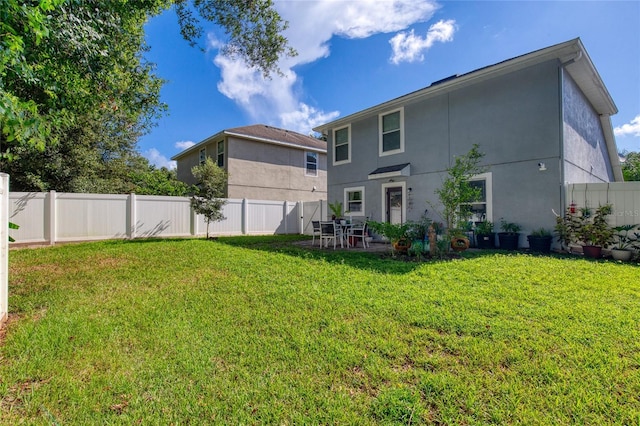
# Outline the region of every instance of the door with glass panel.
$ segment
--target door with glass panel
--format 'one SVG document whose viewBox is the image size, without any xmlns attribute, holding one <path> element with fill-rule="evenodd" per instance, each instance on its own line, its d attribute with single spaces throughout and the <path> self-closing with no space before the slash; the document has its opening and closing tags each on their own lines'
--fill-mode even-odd
<svg viewBox="0 0 640 426">
<path fill-rule="evenodd" d="M 401 224 L 404 222 L 403 213 L 403 194 L 402 187 L 386 187 L 386 221 L 393 224 Z"/>
</svg>

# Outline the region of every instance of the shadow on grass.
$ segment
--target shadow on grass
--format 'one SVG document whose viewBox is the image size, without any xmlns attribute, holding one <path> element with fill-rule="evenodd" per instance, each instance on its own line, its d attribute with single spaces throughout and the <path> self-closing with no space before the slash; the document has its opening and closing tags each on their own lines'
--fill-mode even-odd
<svg viewBox="0 0 640 426">
<path fill-rule="evenodd" d="M 405 274 L 425 265 L 448 262 L 453 259 L 434 259 L 403 256 L 393 256 L 391 250 L 369 252 L 358 249 L 341 250 L 323 249 L 305 244 L 300 244 L 311 239 L 311 237 L 295 234 L 289 235 L 235 236 L 211 238 L 209 242 L 247 249 L 284 254 L 295 257 L 312 260 L 320 260 L 330 263 L 341 264 L 356 268 L 391 274 Z M 622 265 L 640 266 L 637 262 L 633 263 L 616 261 L 609 259 L 588 259 L 580 255 L 554 252 L 547 254 L 536 253 L 525 250 L 510 251 L 495 249 L 471 249 L 462 253 L 456 260 L 469 260 L 484 257 L 492 257 L 496 255 L 511 256 L 527 255 L 534 257 L 562 259 L 568 261 L 580 261 L 618 263 Z M 146 238 L 131 240 L 118 240 L 113 243 L 141 244 L 184 243 L 195 241 L 207 242 L 204 238 Z"/>
</svg>

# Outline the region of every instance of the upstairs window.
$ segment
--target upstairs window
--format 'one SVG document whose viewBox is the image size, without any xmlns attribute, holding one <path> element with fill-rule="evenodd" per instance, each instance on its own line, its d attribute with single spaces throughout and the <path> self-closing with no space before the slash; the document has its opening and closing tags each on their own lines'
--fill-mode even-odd
<svg viewBox="0 0 640 426">
<path fill-rule="evenodd" d="M 306 160 L 305 161 L 305 174 L 309 176 L 317 176 L 318 172 L 318 153 L 312 152 L 306 152 L 305 155 Z"/>
<path fill-rule="evenodd" d="M 221 141 L 217 143 L 217 166 L 221 168 L 224 168 L 224 141 Z"/>
<path fill-rule="evenodd" d="M 206 160 L 206 148 L 201 148 L 199 152 L 199 164 L 204 164 Z"/>
<path fill-rule="evenodd" d="M 341 128 L 334 131 L 334 156 L 333 163 L 334 165 L 339 164 L 351 162 L 350 161 L 351 146 L 350 141 L 350 125 L 345 127 Z"/>
<path fill-rule="evenodd" d="M 404 127 L 403 109 L 384 114 L 380 114 L 379 119 L 379 152 L 380 156 L 404 152 L 404 142 L 403 125 Z"/>
</svg>

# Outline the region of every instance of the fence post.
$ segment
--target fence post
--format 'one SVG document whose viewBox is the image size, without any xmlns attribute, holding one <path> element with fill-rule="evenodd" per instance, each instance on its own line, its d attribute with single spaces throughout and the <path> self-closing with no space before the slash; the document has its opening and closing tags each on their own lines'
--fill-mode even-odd
<svg viewBox="0 0 640 426">
<path fill-rule="evenodd" d="M 283 206 L 283 215 L 284 229 L 284 233 L 285 235 L 288 234 L 288 212 L 289 202 L 285 200 Z"/>
<path fill-rule="evenodd" d="M 298 201 L 296 206 L 298 215 L 299 215 L 298 228 L 298 234 L 304 234 L 304 202 L 302 201 Z"/>
<path fill-rule="evenodd" d="M 197 224 L 198 226 L 197 215 L 194 209 L 190 207 L 190 230 L 191 236 L 196 236 L 198 231 Z"/>
<path fill-rule="evenodd" d="M 137 236 L 137 226 L 136 197 L 136 193 L 130 193 L 128 203 L 127 220 L 128 218 L 128 239 L 135 239 Z"/>
<path fill-rule="evenodd" d="M 57 195 L 55 190 L 51 190 L 48 195 L 48 203 L 49 215 L 45 217 L 48 221 L 47 226 L 48 232 L 48 236 L 49 244 L 52 245 L 56 244 L 57 232 L 56 201 Z"/>
<path fill-rule="evenodd" d="M 245 235 L 249 232 L 248 225 L 248 218 L 249 214 L 248 209 L 248 202 L 246 198 L 243 198 L 242 203 L 242 208 L 241 229 L 241 233 Z"/>
<path fill-rule="evenodd" d="M 8 226 L 9 218 L 9 175 L 5 173 L 0 173 L 0 326 L 8 317 L 8 257 L 9 253 L 8 246 L 8 234 L 9 230 Z"/>
</svg>

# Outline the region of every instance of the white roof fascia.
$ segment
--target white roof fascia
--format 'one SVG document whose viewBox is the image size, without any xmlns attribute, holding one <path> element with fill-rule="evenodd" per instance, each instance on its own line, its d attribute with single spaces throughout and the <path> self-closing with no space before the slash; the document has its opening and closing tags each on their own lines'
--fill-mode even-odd
<svg viewBox="0 0 640 426">
<path fill-rule="evenodd" d="M 190 147 L 171 157 L 171 160 L 175 161 L 179 159 L 194 151 L 199 150 L 202 146 L 206 145 L 215 139 L 219 139 L 224 137 L 224 131 L 213 135 L 194 145 Z"/>
</svg>

